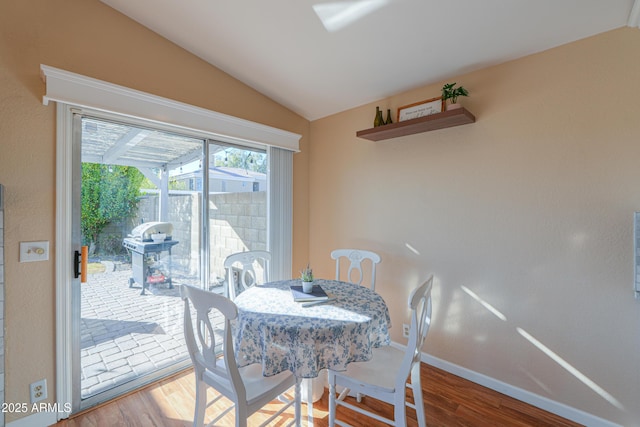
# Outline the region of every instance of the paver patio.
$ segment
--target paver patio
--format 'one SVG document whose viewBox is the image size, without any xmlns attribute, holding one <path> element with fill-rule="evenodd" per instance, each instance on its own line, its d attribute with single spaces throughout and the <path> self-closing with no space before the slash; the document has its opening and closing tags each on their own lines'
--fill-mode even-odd
<svg viewBox="0 0 640 427">
<path fill-rule="evenodd" d="M 180 286 L 174 278 L 174 288 L 170 290 L 166 284 L 150 287 L 144 295 L 140 295 L 141 290 L 139 286 L 130 288 L 128 284 L 131 276 L 131 270 L 113 271 L 113 264 L 107 263 L 107 272 L 88 275 L 88 282 L 82 285 L 81 298 L 81 394 L 84 399 L 106 390 L 116 385 L 123 384 L 153 371 L 171 366 L 174 362 L 189 359 L 183 335 L 183 303 L 179 296 Z M 222 293 L 222 286 L 213 289 Z"/>
</svg>

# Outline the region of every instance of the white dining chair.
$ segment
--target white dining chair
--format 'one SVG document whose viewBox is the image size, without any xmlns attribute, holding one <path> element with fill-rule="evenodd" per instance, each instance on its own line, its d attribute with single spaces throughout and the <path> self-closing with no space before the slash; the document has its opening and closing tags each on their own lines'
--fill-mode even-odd
<svg viewBox="0 0 640 427">
<path fill-rule="evenodd" d="M 340 372 L 329 370 L 329 427 L 349 425 L 336 419 L 336 406 L 344 406 L 361 414 L 385 423 L 399 427 L 406 427 L 406 405 L 416 410 L 418 426 L 425 427 L 426 424 L 420 377 L 420 365 L 421 349 L 430 327 L 432 306 L 431 295 L 433 275 L 412 292 L 407 303 L 411 311 L 411 323 L 407 348 L 403 351 L 391 346 L 386 346 L 373 349 L 373 357 L 370 361 L 350 363 L 345 371 Z M 394 405 L 394 419 L 392 420 L 345 401 L 345 397 L 350 390 Z M 414 404 L 406 400 L 406 387 L 412 388 Z M 336 385 L 346 388 L 336 398 Z M 410 375 L 411 383 L 406 382 Z"/>
<path fill-rule="evenodd" d="M 294 406 L 295 417 L 290 424 L 300 425 L 300 384 L 289 370 L 269 377 L 263 377 L 260 363 L 238 368 L 235 360 L 230 322 L 237 317 L 237 307 L 230 299 L 217 294 L 183 284 L 181 288 L 181 296 L 184 301 L 184 333 L 189 354 L 193 363 L 196 380 L 196 397 L 193 427 L 203 427 L 206 408 L 224 396 L 233 402 L 234 406 L 224 411 L 207 425 L 213 425 L 231 409 L 235 408 L 235 427 L 245 427 L 249 416 L 294 387 L 294 398 L 284 402 L 283 406 L 261 425 L 266 425 L 290 407 Z M 222 327 L 214 328 L 210 316 L 215 311 L 223 315 Z M 212 387 L 221 394 L 207 404 L 207 387 Z M 196 322 L 191 321 L 191 305 L 196 313 Z M 222 343 L 215 341 L 222 336 Z M 221 344 L 220 354 L 216 353 Z"/>
<path fill-rule="evenodd" d="M 269 279 L 269 266 L 271 259 L 271 255 L 268 251 L 256 250 L 231 254 L 224 260 L 224 266 L 227 271 L 227 282 L 226 295 L 232 300 L 234 300 L 239 290 L 241 292 L 259 283 L 266 283 Z M 238 271 L 237 277 L 233 272 Z"/>
<path fill-rule="evenodd" d="M 370 288 L 375 292 L 376 270 L 376 266 L 381 260 L 380 256 L 374 252 L 366 250 L 352 249 L 336 249 L 331 252 L 331 258 L 336 260 L 336 280 L 341 280 L 340 268 L 341 260 L 347 258 L 349 265 L 346 275 L 346 281 L 357 284 L 362 284 L 364 278 L 364 274 L 362 266 L 363 261 L 369 260 L 371 265 L 371 277 Z M 355 271 L 358 273 L 357 280 L 354 276 Z"/>
</svg>

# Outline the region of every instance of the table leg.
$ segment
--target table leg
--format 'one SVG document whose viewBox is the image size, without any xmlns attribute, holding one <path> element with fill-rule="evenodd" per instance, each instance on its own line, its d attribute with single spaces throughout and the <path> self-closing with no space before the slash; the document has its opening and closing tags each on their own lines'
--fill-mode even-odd
<svg viewBox="0 0 640 427">
<path fill-rule="evenodd" d="M 327 382 L 326 377 L 327 371 L 323 369 L 319 373 L 318 377 L 302 379 L 301 388 L 302 392 L 301 396 L 302 402 L 307 403 L 308 413 L 308 424 L 312 426 L 313 424 L 313 402 L 321 399 L 324 393 L 324 389 Z"/>
<path fill-rule="evenodd" d="M 307 401 L 308 421 L 308 426 L 313 426 L 314 424 L 313 413 L 313 379 L 304 379 L 306 380 L 303 380 L 308 382 L 307 387 Z"/>
</svg>

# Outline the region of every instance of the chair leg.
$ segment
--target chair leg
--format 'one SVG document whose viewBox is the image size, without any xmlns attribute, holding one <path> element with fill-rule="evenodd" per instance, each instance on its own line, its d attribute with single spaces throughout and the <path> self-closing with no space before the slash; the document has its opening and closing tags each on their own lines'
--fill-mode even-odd
<svg viewBox="0 0 640 427">
<path fill-rule="evenodd" d="M 329 373 L 329 418 L 328 427 L 335 427 L 336 409 L 336 397 L 335 380 L 335 376 L 330 370 Z"/>
<path fill-rule="evenodd" d="M 246 406 L 239 404 L 241 403 L 236 403 L 235 408 L 235 420 L 236 418 L 235 426 L 238 427 L 247 427 L 247 419 L 248 415 L 247 413 Z"/>
<path fill-rule="evenodd" d="M 294 395 L 295 403 L 294 401 L 295 427 L 301 427 L 301 379 L 297 377 L 296 381 Z"/>
<path fill-rule="evenodd" d="M 426 421 L 425 414 L 423 397 L 422 393 L 420 375 L 420 363 L 415 363 L 412 368 L 411 373 L 411 382 L 413 393 L 414 399 L 414 403 L 416 410 L 418 425 L 420 427 L 426 427 Z"/>
<path fill-rule="evenodd" d="M 196 375 L 196 392 L 195 407 L 193 427 L 200 427 L 204 426 L 204 420 L 206 408 L 206 399 L 207 385 L 199 379 L 197 372 Z"/>
<path fill-rule="evenodd" d="M 403 388 L 402 391 L 396 390 L 394 402 L 394 425 L 397 427 L 406 427 L 406 388 Z"/>
</svg>

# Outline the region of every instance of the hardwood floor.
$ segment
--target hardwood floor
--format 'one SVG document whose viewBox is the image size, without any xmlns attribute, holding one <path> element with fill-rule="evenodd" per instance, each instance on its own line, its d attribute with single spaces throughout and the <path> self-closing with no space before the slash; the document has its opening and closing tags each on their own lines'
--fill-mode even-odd
<svg viewBox="0 0 640 427">
<path fill-rule="evenodd" d="M 481 427 L 497 426 L 574 427 L 579 425 L 433 367 L 422 363 L 421 376 L 428 427 L 466 426 Z M 189 370 L 177 375 L 58 423 L 56 427 L 148 426 L 167 427 L 186 427 L 192 425 L 194 405 L 194 374 Z M 339 407 L 338 417 L 355 426 L 374 427 L 386 425 Z M 315 426 L 326 427 L 328 422 L 327 391 L 322 399 L 314 404 Z M 278 409 L 279 402 L 274 402 L 249 418 L 249 426 L 257 425 Z M 365 396 L 362 404 L 380 412 L 383 416 L 392 417 L 392 407 Z M 293 417 L 292 408 L 272 424 L 280 426 L 286 425 Z M 218 412 L 227 407 L 228 401 L 221 399 L 223 403 L 216 407 L 209 408 L 208 415 Z M 223 420 L 225 426 L 234 426 L 234 416 L 232 411 Z M 408 407 L 409 426 L 416 426 L 415 412 Z M 306 424 L 307 406 L 302 404 L 303 424 Z"/>
</svg>

